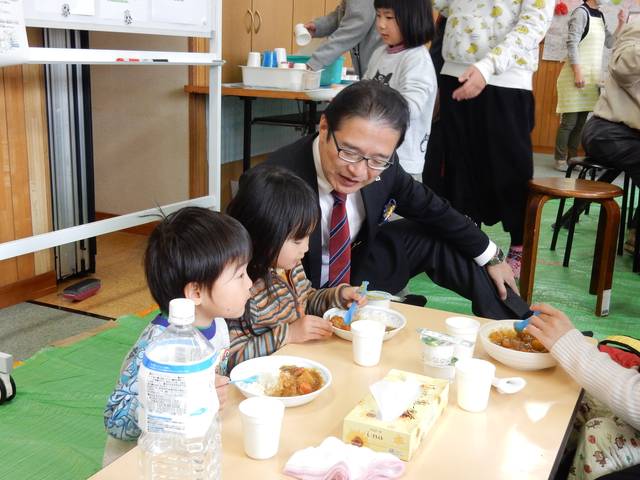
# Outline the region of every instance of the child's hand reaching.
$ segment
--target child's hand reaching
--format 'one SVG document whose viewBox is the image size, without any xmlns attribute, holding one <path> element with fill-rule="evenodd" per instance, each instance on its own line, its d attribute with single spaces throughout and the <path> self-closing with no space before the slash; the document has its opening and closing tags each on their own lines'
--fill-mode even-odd
<svg viewBox="0 0 640 480">
<path fill-rule="evenodd" d="M 531 310 L 539 312 L 539 314 L 530 318 L 529 323 L 525 330 L 539 340 L 544 345 L 547 350 L 551 349 L 558 339 L 571 330 L 575 328 L 567 316 L 562 312 L 546 304 L 531 305 Z"/>
<path fill-rule="evenodd" d="M 219 405 L 220 403 L 219 409 L 222 410 L 226 401 L 227 397 L 228 385 L 230 380 L 229 377 L 224 376 L 216 374 L 215 379 L 215 383 L 217 395 L 219 400 Z"/>
<path fill-rule="evenodd" d="M 329 337 L 333 334 L 331 322 L 320 317 L 312 315 L 305 315 L 297 320 L 289 324 L 288 332 L 287 336 L 286 343 L 302 343 L 313 340 L 318 340 Z"/>
<path fill-rule="evenodd" d="M 341 306 L 344 308 L 348 308 L 354 300 L 359 307 L 365 305 L 367 301 L 366 295 L 361 295 L 359 292 L 359 287 L 353 287 L 350 286 L 341 288 L 339 293 Z"/>
</svg>

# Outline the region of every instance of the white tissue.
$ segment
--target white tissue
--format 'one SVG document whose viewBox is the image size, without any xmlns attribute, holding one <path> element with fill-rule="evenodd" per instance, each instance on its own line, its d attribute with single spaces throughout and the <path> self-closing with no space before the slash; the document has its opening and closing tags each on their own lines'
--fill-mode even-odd
<svg viewBox="0 0 640 480">
<path fill-rule="evenodd" d="M 418 397 L 420 392 L 420 383 L 413 379 L 407 379 L 401 382 L 397 381 L 382 380 L 375 383 L 370 386 L 370 390 L 377 405 L 378 410 L 377 415 L 380 420 L 385 421 L 392 421 L 399 417 L 402 413 L 413 405 Z"/>
</svg>

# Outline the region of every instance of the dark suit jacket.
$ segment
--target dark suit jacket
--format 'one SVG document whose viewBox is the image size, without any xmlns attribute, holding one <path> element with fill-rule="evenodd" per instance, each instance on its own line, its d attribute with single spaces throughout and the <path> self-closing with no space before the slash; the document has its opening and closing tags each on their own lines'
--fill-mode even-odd
<svg viewBox="0 0 640 480">
<path fill-rule="evenodd" d="M 376 267 L 388 275 L 405 277 L 388 288 L 402 289 L 410 277 L 412 266 L 407 264 L 405 246 L 397 236 L 385 235 L 385 230 L 389 223 L 383 223 L 383 213 L 386 204 L 393 199 L 397 203 L 396 214 L 416 222 L 416 228 L 422 228 L 430 236 L 446 242 L 455 247 L 465 256 L 471 259 L 483 253 L 489 244 L 489 239 L 469 218 L 456 211 L 447 201 L 437 196 L 427 187 L 416 181 L 403 170 L 396 157 L 393 165 L 381 173 L 381 180 L 370 184 L 361 190 L 366 217 L 356 241 L 352 243 L 352 284 L 360 266 L 373 255 Z M 267 163 L 279 165 L 289 169 L 308 183 L 318 193 L 317 177 L 313 158 L 312 145 L 317 134 L 305 137 L 272 153 L 267 159 Z M 311 235 L 309 250 L 303 261 L 306 272 L 314 287 L 320 288 L 321 264 L 321 228 L 319 224 Z"/>
</svg>

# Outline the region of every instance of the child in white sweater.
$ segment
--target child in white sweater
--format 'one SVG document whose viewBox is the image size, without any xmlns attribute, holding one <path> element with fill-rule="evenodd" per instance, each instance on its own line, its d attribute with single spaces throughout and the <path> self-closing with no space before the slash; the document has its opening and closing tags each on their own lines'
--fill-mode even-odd
<svg viewBox="0 0 640 480">
<path fill-rule="evenodd" d="M 576 452 L 568 479 L 595 479 L 607 474 L 640 464 L 640 375 L 636 369 L 625 368 L 612 360 L 607 353 L 601 352 L 578 331 L 563 312 L 543 304 L 530 306 L 532 310 L 540 312 L 538 316 L 532 317 L 526 330 L 540 340 L 558 362 L 587 393 L 579 412 L 577 429 L 579 433 Z"/>
<path fill-rule="evenodd" d="M 430 132 L 432 116 L 437 93 L 437 82 L 435 70 L 428 50 L 425 44 L 433 39 L 434 25 L 430 0 L 374 0 L 376 12 L 376 27 L 385 45 L 376 49 L 372 55 L 364 78 L 377 80 L 399 91 L 410 104 L 410 123 L 401 146 L 396 150 L 403 169 L 420 181 Z"/>
</svg>

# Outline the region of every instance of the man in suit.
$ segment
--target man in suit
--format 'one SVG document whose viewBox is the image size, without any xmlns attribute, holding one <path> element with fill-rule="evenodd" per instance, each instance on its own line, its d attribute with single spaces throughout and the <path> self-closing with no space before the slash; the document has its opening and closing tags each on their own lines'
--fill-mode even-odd
<svg viewBox="0 0 640 480">
<path fill-rule="evenodd" d="M 395 151 L 402 142 L 409 120 L 409 108 L 405 99 L 395 90 L 375 81 L 361 81 L 342 90 L 324 111 L 319 126 L 319 134 L 308 136 L 271 154 L 266 162 L 287 167 L 310 184 L 318 196 L 322 219 L 311 235 L 309 250 L 302 263 L 314 287 L 332 286 L 342 282 L 357 285 L 363 280 L 370 281 L 370 287 L 395 293 L 404 288 L 410 278 L 424 271 L 434 282 L 471 300 L 475 315 L 499 319 L 521 317 L 528 313 L 528 306 L 516 293 L 517 289 L 511 268 L 504 262 L 504 254 L 473 222 L 404 171 L 399 164 Z M 389 221 L 394 210 L 403 220 Z"/>
</svg>

